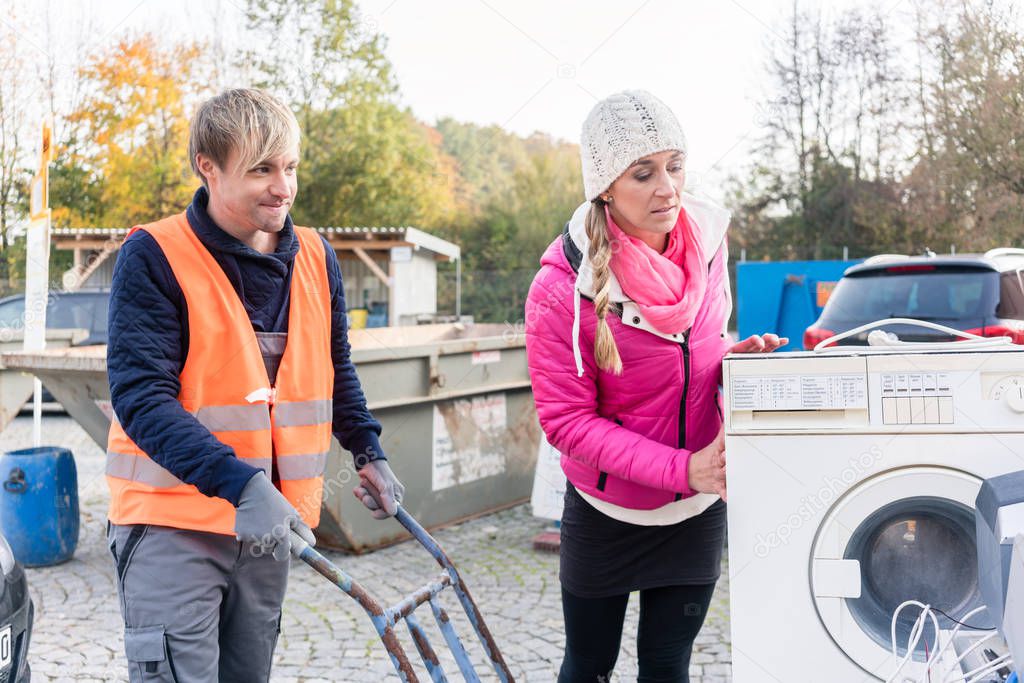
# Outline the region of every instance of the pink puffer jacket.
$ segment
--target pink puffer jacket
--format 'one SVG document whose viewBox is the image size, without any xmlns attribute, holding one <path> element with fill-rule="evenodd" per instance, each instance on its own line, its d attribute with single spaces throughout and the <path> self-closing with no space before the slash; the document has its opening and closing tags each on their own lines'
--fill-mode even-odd
<svg viewBox="0 0 1024 683">
<path fill-rule="evenodd" d="M 622 358 L 623 372 L 619 376 L 597 369 L 593 351 L 596 323 L 590 269 L 579 265 L 588 247 L 584 223 L 588 203 L 578 208 L 564 233 L 547 248 L 526 302 L 526 341 L 529 369 L 540 423 L 550 443 L 562 453 L 561 464 L 566 476 L 578 490 L 624 508 L 651 510 L 696 493 L 688 485 L 688 464 L 691 453 L 708 445 L 721 429 L 719 389 L 722 358 L 734 341 L 724 332 L 731 311 L 725 239 L 730 214 L 712 203 L 684 194 L 682 206 L 700 228 L 704 249 L 710 260 L 707 292 L 691 329 L 674 335 L 662 334 L 649 325 L 612 276 L 612 312 L 607 318 Z"/>
</svg>

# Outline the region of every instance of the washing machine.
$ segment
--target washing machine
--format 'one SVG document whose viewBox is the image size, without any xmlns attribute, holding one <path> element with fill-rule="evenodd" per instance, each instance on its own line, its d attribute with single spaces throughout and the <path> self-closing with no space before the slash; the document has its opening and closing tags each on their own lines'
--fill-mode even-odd
<svg viewBox="0 0 1024 683">
<path fill-rule="evenodd" d="M 728 493 L 728 545 L 733 679 L 736 683 L 869 682 L 889 679 L 897 667 L 890 648 L 891 617 L 899 604 L 910 598 L 938 608 L 956 619 L 980 604 L 973 505 L 983 479 L 1024 468 L 1024 351 L 1012 346 L 980 350 L 954 342 L 924 349 L 860 347 L 840 347 L 821 352 L 727 355 L 723 371 Z M 930 624 L 899 680 L 918 680 L 934 636 Z M 895 627 L 899 656 L 903 656 L 918 610 L 907 609 Z M 940 632 L 947 632 L 955 624 L 940 614 Z M 986 627 L 984 610 L 971 624 Z"/>
</svg>

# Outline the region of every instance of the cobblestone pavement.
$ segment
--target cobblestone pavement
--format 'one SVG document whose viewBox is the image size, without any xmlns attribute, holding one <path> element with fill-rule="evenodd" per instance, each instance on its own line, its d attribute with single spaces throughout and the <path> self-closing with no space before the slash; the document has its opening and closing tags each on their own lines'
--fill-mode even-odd
<svg viewBox="0 0 1024 683">
<path fill-rule="evenodd" d="M 104 533 L 108 495 L 103 475 L 103 453 L 69 417 L 49 415 L 44 418 L 44 443 L 72 449 L 78 466 L 82 529 L 77 552 L 71 561 L 54 567 L 26 570 L 36 608 L 36 622 L 29 655 L 35 681 L 114 681 L 127 679 L 111 558 L 105 546 Z M 556 677 L 564 642 L 557 575 L 557 555 L 531 550 L 531 538 L 545 526 L 524 505 L 438 531 L 435 536 L 459 567 L 518 682 L 552 682 Z M 283 682 L 397 680 L 384 650 L 366 616 L 352 600 L 300 562 L 293 563 L 272 679 Z M 418 545 L 404 543 L 360 557 L 329 553 L 329 557 L 389 605 L 436 575 L 439 568 Z M 718 683 L 730 680 L 728 628 L 727 574 L 724 570 L 705 625 L 696 642 L 691 669 L 693 683 Z M 635 646 L 638 600 L 631 599 L 623 643 L 613 682 L 636 679 Z M 449 590 L 443 599 L 480 672 L 486 672 L 482 651 Z M 31 417 L 18 417 L 0 436 L 0 450 L 22 448 L 31 444 Z M 451 679 L 458 679 L 457 670 L 429 616 L 420 617 Z M 407 633 L 398 633 L 411 657 L 417 657 Z"/>
</svg>

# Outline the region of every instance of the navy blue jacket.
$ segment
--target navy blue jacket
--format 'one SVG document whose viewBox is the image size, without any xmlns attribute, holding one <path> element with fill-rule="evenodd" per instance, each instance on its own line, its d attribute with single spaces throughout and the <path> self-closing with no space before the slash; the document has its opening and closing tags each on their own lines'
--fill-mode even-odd
<svg viewBox="0 0 1024 683">
<path fill-rule="evenodd" d="M 195 485 L 204 495 L 222 497 L 237 506 L 242 489 L 258 469 L 235 457 L 234 450 L 217 439 L 179 403 L 180 375 L 190 346 L 186 300 L 167 260 L 154 237 L 139 230 L 122 244 L 115 266 L 110 297 L 109 318 L 108 373 L 113 409 L 127 435 L 156 462 L 186 483 Z M 218 228 L 206 212 L 208 193 L 200 187 L 186 213 L 189 224 L 226 273 L 244 306 L 256 332 L 287 332 L 289 293 L 292 268 L 299 246 L 290 216 L 285 222 L 274 254 L 261 254 Z M 331 351 L 335 369 L 332 432 L 344 448 L 355 454 L 357 467 L 384 456 L 379 440 L 381 426 L 367 410 L 365 398 L 350 357 L 341 271 L 332 249 L 324 240 L 332 313 Z"/>
</svg>

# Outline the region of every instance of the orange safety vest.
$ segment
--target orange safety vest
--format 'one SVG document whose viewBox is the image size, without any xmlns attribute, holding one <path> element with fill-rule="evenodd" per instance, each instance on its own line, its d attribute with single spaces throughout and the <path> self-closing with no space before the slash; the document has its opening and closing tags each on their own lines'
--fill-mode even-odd
<svg viewBox="0 0 1024 683">
<path fill-rule="evenodd" d="M 270 474 L 275 463 L 282 492 L 312 529 L 318 524 L 323 492 L 323 473 L 331 437 L 334 368 L 331 355 L 331 306 L 324 245 L 315 231 L 295 226 L 299 246 L 291 278 L 287 343 L 275 385 L 271 387 L 253 327 L 243 305 L 221 267 L 197 237 L 183 214 L 131 229 L 150 232 L 160 246 L 184 294 L 188 309 L 189 337 L 188 355 L 180 375 L 179 399 L 184 409 L 242 460 Z M 204 495 L 156 463 L 128 437 L 114 415 L 108 438 L 106 476 L 111 495 L 109 518 L 114 524 L 148 524 L 234 535 L 235 507 L 225 499 Z"/>
</svg>

